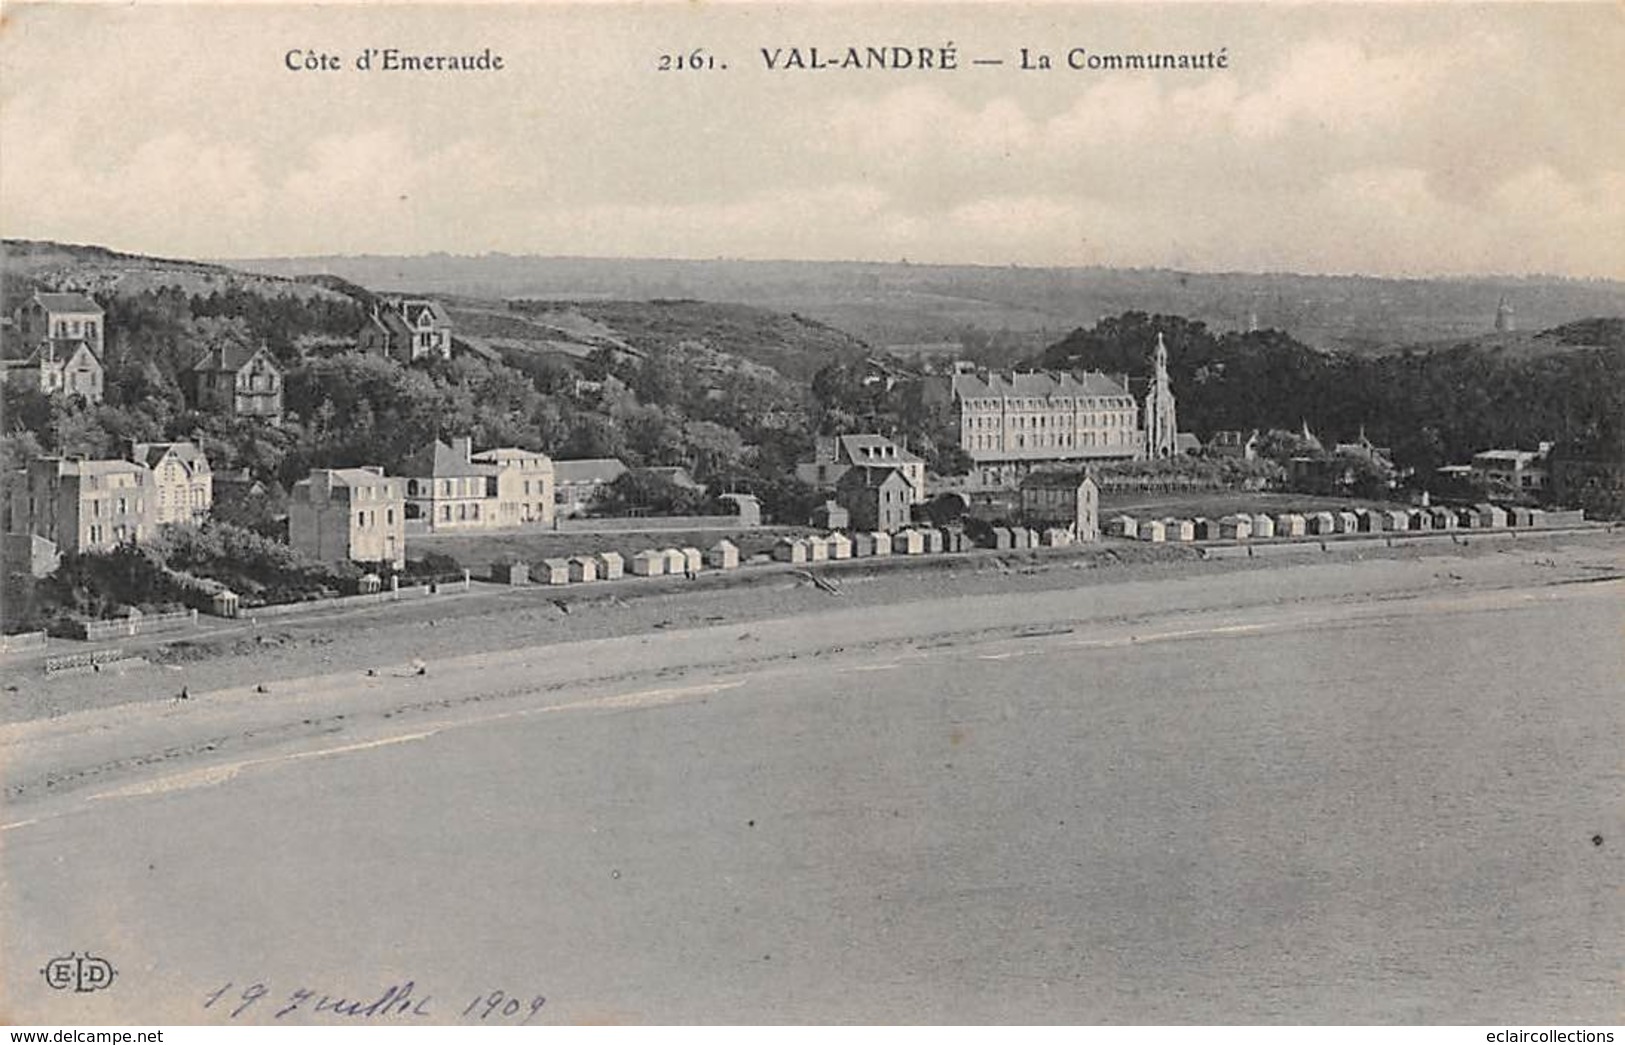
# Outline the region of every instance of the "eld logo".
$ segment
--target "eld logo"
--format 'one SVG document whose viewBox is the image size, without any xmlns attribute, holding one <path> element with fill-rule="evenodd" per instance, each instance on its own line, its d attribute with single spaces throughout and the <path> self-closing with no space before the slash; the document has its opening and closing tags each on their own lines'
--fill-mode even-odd
<svg viewBox="0 0 1625 1045">
<path fill-rule="evenodd" d="M 71 989 L 82 994 L 108 988 L 117 974 L 116 970 L 107 959 L 93 956 L 88 950 L 82 957 L 71 951 L 68 956 L 52 959 L 40 970 L 50 988 L 61 990 Z"/>
</svg>

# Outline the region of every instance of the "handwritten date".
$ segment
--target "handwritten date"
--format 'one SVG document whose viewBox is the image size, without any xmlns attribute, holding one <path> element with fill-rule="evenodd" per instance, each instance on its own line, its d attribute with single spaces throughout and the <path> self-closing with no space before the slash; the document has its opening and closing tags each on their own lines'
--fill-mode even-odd
<svg viewBox="0 0 1625 1045">
<path fill-rule="evenodd" d="M 235 1020 L 264 1002 L 264 1008 L 255 1011 L 258 1018 L 268 1013 L 272 1020 L 281 1020 L 295 1013 L 336 1016 L 359 1021 L 383 1019 L 434 1019 L 432 995 L 418 994 L 415 982 L 410 980 L 391 985 L 374 997 L 349 998 L 303 986 L 280 995 L 264 982 L 255 982 L 236 990 L 236 983 L 229 981 L 206 996 L 202 1008 L 208 1010 L 218 1007 L 228 1020 Z M 526 1000 L 498 989 L 477 996 L 459 1013 L 459 1019 L 468 1022 L 508 1023 L 521 1026 L 528 1024 L 543 1008 L 547 1000 L 539 993 Z"/>
</svg>

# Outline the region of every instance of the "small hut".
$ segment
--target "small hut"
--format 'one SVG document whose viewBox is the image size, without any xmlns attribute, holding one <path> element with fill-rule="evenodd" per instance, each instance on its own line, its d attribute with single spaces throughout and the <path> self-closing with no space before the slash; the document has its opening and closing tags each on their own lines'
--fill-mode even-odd
<svg viewBox="0 0 1625 1045">
<path fill-rule="evenodd" d="M 210 597 L 210 613 L 215 616 L 226 618 L 234 618 L 238 616 L 240 607 L 240 599 L 236 593 L 226 588 L 221 588 Z"/>
<path fill-rule="evenodd" d="M 852 536 L 852 553 L 854 558 L 872 557 L 875 553 L 875 539 L 871 532 L 859 531 Z"/>
<path fill-rule="evenodd" d="M 993 527 L 994 547 L 998 550 L 1009 550 L 1014 547 L 1014 539 L 1010 527 Z"/>
<path fill-rule="evenodd" d="M 1215 540 L 1220 537 L 1219 521 L 1199 516 L 1192 520 L 1195 533 L 1195 539 L 1199 541 Z"/>
<path fill-rule="evenodd" d="M 1194 540 L 1196 535 L 1194 520 L 1170 518 L 1163 520 L 1166 540 L 1180 542 L 1189 542 Z"/>
<path fill-rule="evenodd" d="M 725 570 L 736 569 L 739 565 L 739 551 L 737 546 L 729 540 L 721 539 L 707 551 L 708 565 L 714 569 Z"/>
<path fill-rule="evenodd" d="M 1301 537 L 1307 534 L 1307 521 L 1303 515 L 1296 513 L 1280 513 L 1275 518 L 1275 535 L 1281 537 Z"/>
<path fill-rule="evenodd" d="M 787 537 L 781 537 L 775 542 L 772 552 L 773 558 L 780 562 L 796 564 L 805 564 L 808 560 L 808 550 L 807 543 L 804 539 Z"/>
<path fill-rule="evenodd" d="M 634 554 L 632 562 L 632 571 L 634 575 L 643 577 L 658 576 L 665 574 L 666 558 L 662 552 L 650 549 L 646 549 Z"/>
<path fill-rule="evenodd" d="M 684 558 L 684 569 L 687 574 L 696 574 L 705 568 L 705 555 L 699 548 L 692 546 L 683 546 L 680 550 Z"/>
<path fill-rule="evenodd" d="M 925 553 L 926 547 L 924 535 L 920 531 L 912 529 L 904 529 L 893 537 L 893 548 L 898 554 L 911 555 L 921 555 Z"/>
<path fill-rule="evenodd" d="M 550 585 L 566 585 L 571 581 L 569 560 L 564 558 L 547 558 L 542 560 L 541 567 L 537 579 L 540 583 Z"/>
<path fill-rule="evenodd" d="M 1456 512 L 1449 508 L 1435 505 L 1428 510 L 1429 528 L 1435 530 L 1451 530 L 1457 528 L 1458 520 Z"/>
<path fill-rule="evenodd" d="M 625 572 L 625 563 L 623 557 L 617 552 L 610 551 L 600 553 L 596 556 L 599 566 L 599 577 L 605 580 L 616 580 L 622 578 Z"/>
<path fill-rule="evenodd" d="M 1073 543 L 1073 535 L 1070 529 L 1062 527 L 1051 527 L 1044 530 L 1042 537 L 1043 547 L 1055 548 L 1068 546 Z"/>
<path fill-rule="evenodd" d="M 1137 521 L 1134 517 L 1126 515 L 1119 515 L 1112 519 L 1108 525 L 1107 530 L 1110 535 L 1134 540 L 1138 535 L 1138 526 Z"/>
<path fill-rule="evenodd" d="M 1317 536 L 1327 536 L 1337 533 L 1337 518 L 1331 511 L 1318 511 L 1307 517 L 1307 529 L 1309 534 Z"/>
<path fill-rule="evenodd" d="M 951 528 L 945 531 L 945 546 L 947 551 L 954 553 L 968 551 L 972 546 L 969 536 L 963 529 Z"/>
<path fill-rule="evenodd" d="M 528 584 L 529 578 L 529 565 L 524 562 L 501 562 L 492 564 L 492 578 L 494 582 L 516 586 Z"/>
<path fill-rule="evenodd" d="M 824 539 L 827 549 L 827 557 L 832 560 L 842 560 L 852 558 L 853 554 L 853 547 L 851 539 L 838 530 L 827 535 Z"/>
<path fill-rule="evenodd" d="M 1221 539 L 1234 540 L 1245 540 L 1251 537 L 1252 531 L 1252 522 L 1251 517 L 1244 515 L 1230 515 L 1219 520 L 1219 535 Z"/>
<path fill-rule="evenodd" d="M 893 542 L 890 534 L 884 531 L 877 530 L 870 533 L 874 543 L 874 555 L 879 556 L 890 556 L 893 552 Z"/>
<path fill-rule="evenodd" d="M 687 557 L 681 549 L 674 547 L 670 547 L 659 550 L 664 560 L 663 566 L 665 573 L 679 575 L 685 573 L 687 566 Z"/>
<path fill-rule="evenodd" d="M 1166 542 L 1166 525 L 1160 520 L 1147 520 L 1140 523 L 1138 527 L 1138 539 L 1145 542 L 1156 543 Z"/>
<path fill-rule="evenodd" d="M 1259 513 L 1251 516 L 1252 526 L 1252 536 L 1258 538 L 1272 538 L 1276 535 L 1275 521 L 1270 515 Z"/>
<path fill-rule="evenodd" d="M 819 537 L 811 537 L 804 539 L 807 552 L 807 562 L 813 562 L 826 561 L 829 557 L 829 546 L 826 539 Z"/>
<path fill-rule="evenodd" d="M 572 556 L 568 561 L 568 573 L 570 581 L 580 583 L 598 581 L 598 568 L 599 564 L 596 556 L 588 555 Z"/>
<path fill-rule="evenodd" d="M 932 527 L 920 529 L 925 541 L 925 551 L 929 554 L 939 554 L 945 551 L 946 545 L 944 534 L 940 529 Z"/>
<path fill-rule="evenodd" d="M 1342 534 L 1356 533 L 1360 531 L 1360 522 L 1359 517 L 1354 511 L 1340 511 L 1336 517 L 1336 532 Z"/>
</svg>

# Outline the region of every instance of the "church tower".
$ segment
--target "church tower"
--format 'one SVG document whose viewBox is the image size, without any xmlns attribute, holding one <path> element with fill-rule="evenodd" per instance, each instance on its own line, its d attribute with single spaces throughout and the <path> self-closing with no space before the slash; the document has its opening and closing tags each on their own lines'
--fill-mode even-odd
<svg viewBox="0 0 1625 1045">
<path fill-rule="evenodd" d="M 1171 458 L 1175 453 L 1177 427 L 1174 397 L 1170 387 L 1167 365 L 1168 357 L 1163 335 L 1159 331 L 1153 359 L 1153 371 L 1145 405 L 1146 448 L 1148 456 L 1154 459 Z"/>
</svg>

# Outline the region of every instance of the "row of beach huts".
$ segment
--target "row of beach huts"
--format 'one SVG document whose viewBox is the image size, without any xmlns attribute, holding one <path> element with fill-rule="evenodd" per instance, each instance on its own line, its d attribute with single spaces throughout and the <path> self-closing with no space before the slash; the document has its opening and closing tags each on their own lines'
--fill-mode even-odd
<svg viewBox="0 0 1625 1045">
<path fill-rule="evenodd" d="M 1111 536 L 1150 542 L 1176 542 L 1314 537 L 1430 531 L 1551 528 L 1578 524 L 1584 518 L 1580 511 L 1549 511 L 1518 506 L 1504 507 L 1487 503 L 1464 507 L 1438 506 L 1427 507 L 1279 513 L 1275 515 L 1238 513 L 1218 518 L 1138 518 L 1124 514 L 1108 520 L 1105 531 Z"/>
</svg>

